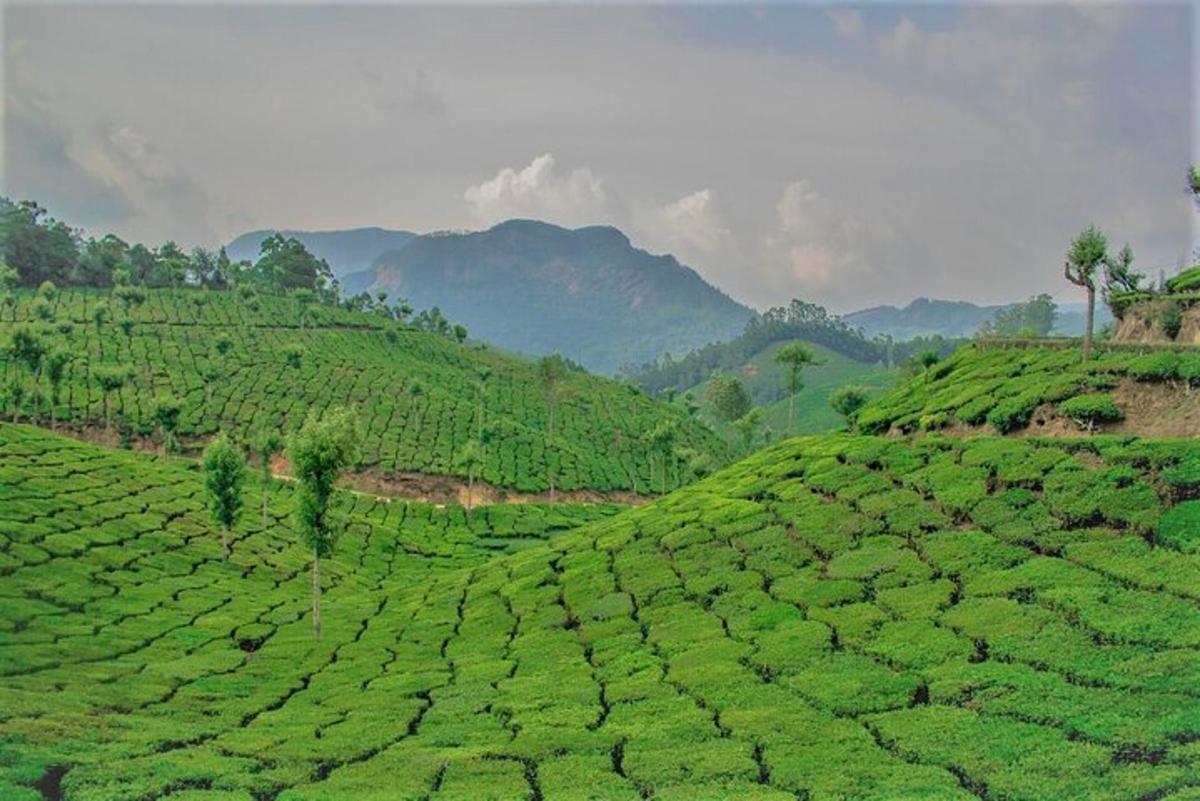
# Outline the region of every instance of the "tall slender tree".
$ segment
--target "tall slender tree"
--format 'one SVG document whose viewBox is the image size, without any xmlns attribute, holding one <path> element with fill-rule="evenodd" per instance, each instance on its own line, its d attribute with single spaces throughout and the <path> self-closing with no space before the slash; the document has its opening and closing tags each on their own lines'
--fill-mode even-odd
<svg viewBox="0 0 1200 801">
<path fill-rule="evenodd" d="M 261 527 L 265 530 L 267 526 L 268 500 L 273 484 L 271 465 L 272 459 L 282 450 L 284 443 L 283 439 L 274 429 L 264 429 L 254 438 L 252 446 L 259 460 L 260 465 L 261 491 Z"/>
<path fill-rule="evenodd" d="M 231 442 L 225 434 L 221 431 L 204 452 L 203 464 L 206 490 L 208 494 L 210 510 L 214 521 L 221 527 L 223 559 L 229 560 L 231 552 L 230 541 L 232 528 L 242 504 L 241 489 L 245 472 L 245 457 L 241 450 Z"/>
<path fill-rule="evenodd" d="M 537 364 L 538 379 L 544 393 L 548 409 L 547 441 L 546 456 L 548 482 L 552 501 L 556 498 L 555 471 L 551 453 L 552 446 L 555 436 L 556 417 L 561 388 L 567 374 L 567 365 L 562 356 L 556 353 L 542 358 Z"/>
<path fill-rule="evenodd" d="M 815 357 L 812 350 L 801 342 L 793 342 L 784 345 L 777 350 L 774 356 L 775 362 L 785 367 L 786 371 L 786 387 L 789 393 L 788 404 L 788 420 L 787 425 L 790 434 L 794 429 L 794 411 L 795 397 L 803 387 L 801 375 L 804 366 L 815 363 Z"/>
<path fill-rule="evenodd" d="M 60 401 L 62 383 L 66 374 L 66 369 L 74 357 L 72 353 L 60 347 L 50 351 L 45 360 L 44 370 L 50 386 L 50 406 L 51 428 L 57 428 L 57 407 Z"/>
<path fill-rule="evenodd" d="M 329 509 L 336 481 L 344 470 L 357 462 L 360 437 L 355 414 L 350 409 L 334 408 L 321 415 L 311 413 L 300 430 L 289 439 L 288 451 L 299 486 L 296 498 L 295 516 L 302 542 L 312 551 L 312 606 L 314 638 L 319 640 L 321 635 L 320 599 L 320 560 L 332 554 L 339 530 L 329 516 Z"/>
<path fill-rule="evenodd" d="M 1071 242 L 1064 265 L 1064 274 L 1067 280 L 1085 290 L 1087 302 L 1082 359 L 1086 362 L 1090 359 L 1093 345 L 1096 286 L 1096 271 L 1108 260 L 1108 245 L 1106 236 L 1093 226 L 1089 226 Z"/>
</svg>

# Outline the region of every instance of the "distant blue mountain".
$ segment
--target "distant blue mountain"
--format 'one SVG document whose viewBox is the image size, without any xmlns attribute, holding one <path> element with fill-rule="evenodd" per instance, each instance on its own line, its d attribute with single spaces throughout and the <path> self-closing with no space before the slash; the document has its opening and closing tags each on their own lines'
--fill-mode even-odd
<svg viewBox="0 0 1200 801">
<path fill-rule="evenodd" d="M 313 253 L 328 262 L 335 276 L 340 279 L 347 275 L 367 269 L 382 253 L 402 248 L 418 235 L 408 231 L 369 227 L 344 230 L 314 231 L 281 230 L 277 232 L 298 239 Z M 258 258 L 261 242 L 277 231 L 268 229 L 243 233 L 227 245 L 227 253 L 231 259 L 254 261 Z"/>
</svg>

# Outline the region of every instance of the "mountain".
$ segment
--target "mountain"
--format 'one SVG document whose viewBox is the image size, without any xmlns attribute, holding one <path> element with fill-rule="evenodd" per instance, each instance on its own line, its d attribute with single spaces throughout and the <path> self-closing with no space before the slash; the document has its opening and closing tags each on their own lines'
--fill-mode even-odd
<svg viewBox="0 0 1200 801">
<path fill-rule="evenodd" d="M 902 308 L 889 305 L 878 306 L 843 315 L 842 319 L 852 327 L 861 328 L 866 336 L 871 337 L 881 334 L 889 335 L 899 340 L 938 334 L 948 337 L 971 336 L 1004 305 L 979 305 L 969 302 L 919 298 Z M 1054 330 L 1055 334 L 1075 336 L 1083 334 L 1085 305 L 1081 303 L 1059 304 L 1057 321 Z M 1095 322 L 1097 329 L 1113 320 L 1107 308 L 1098 301 Z"/>
<path fill-rule="evenodd" d="M 329 263 L 335 276 L 339 278 L 368 268 L 380 254 L 402 248 L 418 235 L 408 231 L 369 227 L 345 230 L 311 231 L 279 230 L 283 235 L 298 239 L 312 252 Z M 229 243 L 226 249 L 229 257 L 235 260 L 257 260 L 262 241 L 277 231 L 272 229 L 263 229 L 242 234 Z"/>
<path fill-rule="evenodd" d="M 439 307 L 452 320 L 465 324 L 473 336 L 507 349 L 534 355 L 559 352 L 597 371 L 612 373 L 623 365 L 641 363 L 668 352 L 681 354 L 703 344 L 736 336 L 754 313 L 704 281 L 698 274 L 669 255 L 656 256 L 633 246 L 625 235 L 613 227 L 595 226 L 572 230 L 533 220 L 512 220 L 480 232 L 431 234 L 417 237 L 403 247 L 384 254 L 375 261 L 370 289 L 406 297 L 415 308 Z M 360 276 L 347 276 L 347 283 L 361 284 Z"/>
<path fill-rule="evenodd" d="M 990 319 L 1001 306 L 981 306 L 965 301 L 953 301 L 919 298 L 902 308 L 889 305 L 878 306 L 843 315 L 842 319 L 853 327 L 862 329 L 866 336 L 871 337 L 882 334 L 902 340 L 914 337 L 938 334 L 945 336 L 968 336 L 976 332 L 981 324 Z"/>
</svg>

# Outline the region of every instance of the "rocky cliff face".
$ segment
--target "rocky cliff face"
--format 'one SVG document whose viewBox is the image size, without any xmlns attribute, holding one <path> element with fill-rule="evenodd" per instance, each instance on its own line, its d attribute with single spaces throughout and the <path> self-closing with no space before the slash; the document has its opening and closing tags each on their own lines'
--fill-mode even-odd
<svg viewBox="0 0 1200 801">
<path fill-rule="evenodd" d="M 1163 328 L 1163 317 L 1172 302 L 1165 300 L 1156 300 L 1137 304 L 1129 308 L 1118 322 L 1113 339 L 1118 342 L 1170 343 L 1200 345 L 1200 305 L 1192 305 L 1181 309 L 1182 320 L 1178 333 L 1173 340 Z"/>
</svg>

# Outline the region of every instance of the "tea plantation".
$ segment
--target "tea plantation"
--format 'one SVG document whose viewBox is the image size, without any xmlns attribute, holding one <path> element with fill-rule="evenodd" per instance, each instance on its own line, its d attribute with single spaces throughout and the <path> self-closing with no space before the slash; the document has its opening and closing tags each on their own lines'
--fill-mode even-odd
<svg viewBox="0 0 1200 801">
<path fill-rule="evenodd" d="M 1123 381 L 1171 387 L 1183 391 L 1200 386 L 1200 352 L 1193 348 L 1163 349 L 1131 347 L 1103 349 L 1090 362 L 1082 363 L 1078 347 L 983 347 L 971 345 L 867 405 L 858 416 L 858 427 L 865 433 L 882 433 L 895 429 L 906 432 L 936 430 L 955 423 L 971 426 L 988 426 L 999 434 L 1025 430 L 1038 406 L 1051 404 L 1058 413 L 1078 423 L 1082 429 L 1119 421 L 1138 409 L 1123 408 L 1112 398 L 1112 391 Z"/>
<path fill-rule="evenodd" d="M 326 573 L 325 638 L 314 642 L 307 624 L 306 557 L 287 529 L 288 489 L 274 489 L 267 529 L 260 529 L 253 487 L 227 563 L 204 510 L 201 478 L 188 463 L 98 448 L 24 426 L 0 425 L 0 798 L 25 800 L 331 801 L 349 799 L 1046 799 L 1195 799 L 1200 797 L 1200 443 L 926 437 L 914 442 L 847 436 L 791 439 L 644 507 L 493 507 L 472 513 L 342 495 L 337 508 L 349 526 Z"/>
<path fill-rule="evenodd" d="M 153 411 L 158 397 L 172 397 L 182 405 L 176 437 L 186 446 L 198 444 L 222 427 L 245 437 L 258 430 L 293 430 L 310 411 L 341 404 L 357 408 L 364 435 L 363 468 L 467 477 L 469 471 L 458 458 L 468 441 L 486 435 L 477 477 L 502 488 L 542 492 L 552 480 L 558 489 L 649 492 L 672 488 L 692 478 L 688 464 L 698 456 L 719 464 L 728 460 L 728 446 L 683 411 L 656 402 L 626 385 L 570 370 L 550 395 L 540 382 L 535 364 L 399 324 L 389 318 L 267 295 L 247 299 L 234 292 L 149 290 L 143 302 L 125 305 L 105 292 L 69 289 L 48 300 L 25 293 L 0 323 L 0 343 L 7 343 L 13 331 L 35 329 L 72 357 L 56 392 L 41 378 L 42 422 L 48 421 L 52 401 L 55 418 L 99 431 L 126 425 L 132 433 L 158 440 Z M 8 417 L 28 420 L 35 410 L 30 369 L 1 353 L 8 397 L 0 406 Z M 114 371 L 128 371 L 124 385 L 104 390 L 101 381 Z M 671 431 L 670 452 L 650 434 L 665 429 Z"/>
</svg>

